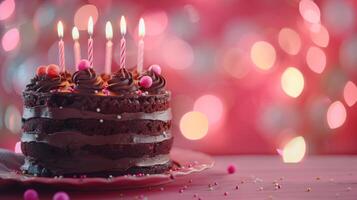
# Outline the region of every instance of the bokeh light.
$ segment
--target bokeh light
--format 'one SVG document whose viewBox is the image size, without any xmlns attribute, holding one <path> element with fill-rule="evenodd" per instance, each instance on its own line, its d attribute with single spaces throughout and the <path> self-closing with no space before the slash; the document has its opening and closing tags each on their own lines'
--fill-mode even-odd
<svg viewBox="0 0 357 200">
<path fill-rule="evenodd" d="M 328 30 L 323 25 L 319 24 L 312 24 L 310 28 L 310 37 L 311 39 L 314 43 L 315 44 L 320 47 L 327 47 L 329 43 L 330 38 Z"/>
<path fill-rule="evenodd" d="M 223 114 L 224 110 L 222 101 L 217 96 L 208 94 L 200 97 L 195 101 L 194 106 L 194 111 L 202 112 L 202 113 L 206 115 L 210 123 L 210 124 L 218 122 L 221 118 Z"/>
<path fill-rule="evenodd" d="M 15 1 L 13 0 L 5 0 L 0 3 L 0 20 L 4 20 L 10 17 L 14 11 L 15 9 Z"/>
<path fill-rule="evenodd" d="M 327 122 L 329 126 L 331 129 L 335 129 L 343 125 L 346 120 L 347 114 L 346 110 L 343 104 L 339 101 L 334 101 L 329 107 L 327 113 Z"/>
<path fill-rule="evenodd" d="M 355 16 L 354 6 L 355 8 L 353 1 L 330 0 L 329 0 L 328 0 L 323 4 L 323 13 L 324 23 L 330 31 L 338 34 L 343 33 L 350 30 L 354 27 L 356 15 Z"/>
<path fill-rule="evenodd" d="M 347 105 L 351 107 L 352 106 L 357 102 L 357 87 L 352 81 L 348 81 L 345 86 L 344 89 L 343 96 L 344 94 L 344 99 Z"/>
<path fill-rule="evenodd" d="M 87 30 L 88 22 L 89 17 L 92 16 L 94 24 L 95 24 L 98 18 L 98 11 L 96 7 L 96 6 L 89 4 L 85 5 L 84 5 L 77 10 L 74 17 L 74 23 L 76 27 L 80 30 Z"/>
<path fill-rule="evenodd" d="M 284 147 L 282 154 L 284 163 L 297 163 L 301 161 L 304 157 L 306 152 L 306 144 L 304 139 L 301 135 L 290 140 Z"/>
<path fill-rule="evenodd" d="M 208 129 L 209 124 L 207 116 L 200 112 L 194 111 L 192 111 L 187 113 L 181 118 L 180 123 L 180 130 L 184 137 L 190 140 L 197 140 L 201 139 L 207 135 Z"/>
<path fill-rule="evenodd" d="M 307 64 L 310 69 L 314 72 L 319 74 L 323 72 L 326 66 L 326 56 L 323 50 L 317 47 L 310 47 L 307 52 L 306 59 Z"/>
<path fill-rule="evenodd" d="M 321 16 L 319 7 L 316 5 L 314 1 L 310 0 L 301 0 L 299 4 L 299 11 L 301 15 L 304 19 L 305 20 L 310 23 L 318 23 L 320 22 L 320 18 Z"/>
<path fill-rule="evenodd" d="M 302 73 L 296 68 L 292 67 L 288 67 L 283 73 L 281 77 L 281 86 L 283 90 L 288 96 L 296 98 L 297 97 L 301 94 L 304 88 L 304 78 Z"/>
<path fill-rule="evenodd" d="M 353 35 L 353 36 L 343 41 L 343 42 L 340 47 L 339 58 L 342 66 L 348 69 L 350 69 L 356 72 L 357 72 L 357 58 L 356 54 L 357 50 L 357 35 Z"/>
<path fill-rule="evenodd" d="M 257 41 L 259 42 L 255 42 L 252 47 L 250 53 L 251 58 L 253 62 L 259 69 L 266 70 L 270 69 L 274 64 L 276 59 L 276 53 L 275 49 L 270 43 L 263 41 Z"/>
<path fill-rule="evenodd" d="M 22 154 L 21 143 L 19 140 L 15 145 L 14 150 L 15 153 Z"/>
<path fill-rule="evenodd" d="M 279 44 L 282 49 L 288 54 L 293 55 L 297 55 L 299 52 L 301 48 L 301 39 L 299 35 L 295 30 L 288 28 L 284 28 L 280 30 L 278 37 Z"/>
<path fill-rule="evenodd" d="M 15 49 L 18 45 L 20 40 L 20 34 L 18 29 L 16 28 L 12 28 L 6 32 L 2 38 L 2 46 L 5 51 L 11 51 Z"/>
<path fill-rule="evenodd" d="M 148 35 L 158 35 L 163 33 L 167 27 L 168 25 L 168 17 L 166 12 L 164 11 L 157 11 L 153 12 L 148 12 L 143 15 L 143 17 L 145 20 L 145 33 Z"/>
<path fill-rule="evenodd" d="M 54 7 L 50 4 L 43 4 L 37 9 L 34 15 L 33 22 L 33 23 L 36 28 L 40 28 L 45 27 L 49 25 L 52 25 L 55 18 L 55 11 L 56 13 L 55 7 Z"/>
<path fill-rule="evenodd" d="M 231 48 L 224 52 L 222 56 L 222 60 L 220 64 L 221 65 L 222 65 L 225 70 L 229 75 L 234 77 L 235 78 L 240 79 L 246 76 L 248 73 L 250 69 L 249 60 L 250 62 L 249 57 L 246 56 L 243 51 L 238 48 Z"/>
<path fill-rule="evenodd" d="M 168 66 L 178 70 L 182 70 L 187 68 L 190 67 L 193 63 L 194 59 L 194 55 L 193 50 L 189 43 L 179 38 L 174 37 L 176 38 L 167 38 L 162 48 L 162 55 L 164 60 Z"/>
<path fill-rule="evenodd" d="M 20 112 L 17 107 L 13 106 L 15 105 L 11 105 L 9 106 L 8 106 L 5 112 L 5 125 L 7 129 L 14 133 L 19 133 L 21 129 L 21 116 Z"/>
</svg>

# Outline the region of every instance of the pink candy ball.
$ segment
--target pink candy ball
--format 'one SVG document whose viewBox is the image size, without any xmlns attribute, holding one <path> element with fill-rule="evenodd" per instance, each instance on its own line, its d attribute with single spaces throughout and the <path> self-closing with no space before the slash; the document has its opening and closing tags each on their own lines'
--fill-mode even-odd
<svg viewBox="0 0 357 200">
<path fill-rule="evenodd" d="M 150 88 L 152 84 L 152 78 L 149 76 L 145 76 L 141 77 L 141 78 L 139 82 L 140 86 L 144 87 L 145 88 Z"/>
<path fill-rule="evenodd" d="M 149 70 L 154 72 L 155 73 L 159 75 L 161 74 L 161 67 L 160 66 L 155 64 L 156 65 L 151 65 L 149 68 Z"/>
<path fill-rule="evenodd" d="M 78 64 L 78 70 L 85 70 L 89 68 L 90 68 L 90 62 L 88 60 L 84 59 L 82 59 Z"/>
<path fill-rule="evenodd" d="M 39 197 L 37 191 L 32 189 L 29 189 L 25 191 L 23 196 L 24 200 L 39 200 Z"/>
<path fill-rule="evenodd" d="M 231 174 L 235 173 L 236 169 L 234 165 L 230 165 L 227 167 L 227 171 L 230 175 Z"/>
<path fill-rule="evenodd" d="M 70 200 L 70 199 L 69 195 L 65 192 L 59 192 L 55 193 L 55 195 L 53 196 L 53 200 Z"/>
</svg>

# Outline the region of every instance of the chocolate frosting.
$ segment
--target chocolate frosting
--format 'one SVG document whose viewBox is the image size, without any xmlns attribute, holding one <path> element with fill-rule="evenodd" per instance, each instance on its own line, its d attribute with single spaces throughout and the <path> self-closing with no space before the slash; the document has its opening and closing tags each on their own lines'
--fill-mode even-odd
<svg viewBox="0 0 357 200">
<path fill-rule="evenodd" d="M 160 75 L 155 73 L 152 71 L 147 71 L 141 76 L 150 76 L 152 79 L 152 83 L 151 87 L 148 88 L 140 87 L 141 90 L 150 92 L 151 93 L 159 93 L 164 90 L 166 83 L 166 81 L 164 77 Z"/>
<path fill-rule="evenodd" d="M 95 71 L 91 68 L 88 68 L 88 69 L 76 71 L 73 75 L 72 79 L 75 84 L 75 90 L 80 92 L 87 93 L 96 93 L 101 91 L 104 87 L 104 83 L 102 79 L 96 75 Z"/>
<path fill-rule="evenodd" d="M 135 84 L 131 73 L 124 68 L 122 68 L 118 70 L 108 82 L 108 90 L 116 94 L 126 94 L 135 91 L 137 88 Z"/>
<path fill-rule="evenodd" d="M 64 89 L 68 84 L 68 81 L 61 76 L 51 77 L 46 75 L 42 76 L 40 76 L 36 75 L 30 82 L 31 83 L 26 86 L 26 91 L 46 92 L 48 92 L 52 90 L 60 89 Z"/>
</svg>

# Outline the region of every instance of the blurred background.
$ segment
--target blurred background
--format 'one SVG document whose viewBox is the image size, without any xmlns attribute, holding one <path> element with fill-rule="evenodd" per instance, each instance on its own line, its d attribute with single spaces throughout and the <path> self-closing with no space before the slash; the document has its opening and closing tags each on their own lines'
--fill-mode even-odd
<svg viewBox="0 0 357 200">
<path fill-rule="evenodd" d="M 158 63 L 163 69 L 163 73 L 168 82 L 168 88 L 173 92 L 172 105 L 174 114 L 173 129 L 176 138 L 175 145 L 214 154 L 276 154 L 290 151 L 304 155 L 305 151 L 309 154 L 357 154 L 357 111 L 356 107 L 357 95 L 357 0 L 249 0 L 191 0 L 169 1 L 91 0 L 87 1 L 73 0 L 32 1 L 0 0 L 0 147 L 19 151 L 17 143 L 20 137 L 22 105 L 21 92 L 34 74 L 36 66 L 43 64 L 58 63 L 57 47 L 58 39 L 56 25 L 59 19 L 64 22 L 64 36 L 67 70 L 74 72 L 73 43 L 71 30 L 74 25 L 80 30 L 80 41 L 83 59 L 87 57 L 87 25 L 89 16 L 93 16 L 95 24 L 94 31 L 94 68 L 101 73 L 104 69 L 105 33 L 105 22 L 111 20 L 114 30 L 114 47 L 113 70 L 118 69 L 120 32 L 119 21 L 122 14 L 126 16 L 128 27 L 127 41 L 128 67 L 136 66 L 138 19 L 143 16 L 146 25 L 145 48 L 145 66 Z"/>
</svg>

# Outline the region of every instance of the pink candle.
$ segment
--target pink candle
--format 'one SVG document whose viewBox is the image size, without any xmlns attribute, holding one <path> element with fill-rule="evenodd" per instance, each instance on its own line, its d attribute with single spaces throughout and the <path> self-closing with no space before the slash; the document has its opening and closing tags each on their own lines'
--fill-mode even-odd
<svg viewBox="0 0 357 200">
<path fill-rule="evenodd" d="M 60 68 L 64 73 L 65 69 L 65 54 L 64 50 L 63 33 L 63 25 L 61 21 L 59 21 L 57 25 L 57 29 L 58 35 L 60 39 L 59 43 L 58 41 L 59 53 L 59 66 Z"/>
<path fill-rule="evenodd" d="M 81 61 L 80 45 L 78 41 L 79 37 L 79 32 L 77 28 L 78 27 L 73 27 L 72 32 L 72 37 L 74 41 L 74 45 L 73 47 L 74 53 L 74 57 L 76 69 L 78 72 L 78 66 L 80 59 Z"/>
<path fill-rule="evenodd" d="M 126 56 L 126 42 L 125 38 L 126 30 L 126 23 L 125 18 L 126 17 L 122 16 L 120 22 L 120 26 L 122 37 L 120 43 L 120 68 L 125 68 Z"/>
<path fill-rule="evenodd" d="M 94 18 L 90 17 L 88 23 L 88 32 L 89 36 L 88 43 L 88 61 L 90 62 L 90 66 L 93 67 L 93 41 L 92 37 L 93 31 L 93 19 Z"/>
<path fill-rule="evenodd" d="M 145 26 L 143 18 L 141 18 L 139 22 L 139 39 L 140 37 L 138 44 L 138 51 L 137 66 L 137 70 L 139 74 L 141 73 L 143 69 L 144 53 L 144 43 L 143 39 L 145 34 Z"/>
<path fill-rule="evenodd" d="M 111 73 L 112 55 L 112 48 L 113 44 L 111 40 L 112 40 L 113 34 L 112 26 L 110 22 L 107 22 L 106 25 L 106 36 L 107 40 L 106 47 L 105 66 L 105 74 L 109 74 L 108 75 Z"/>
</svg>

